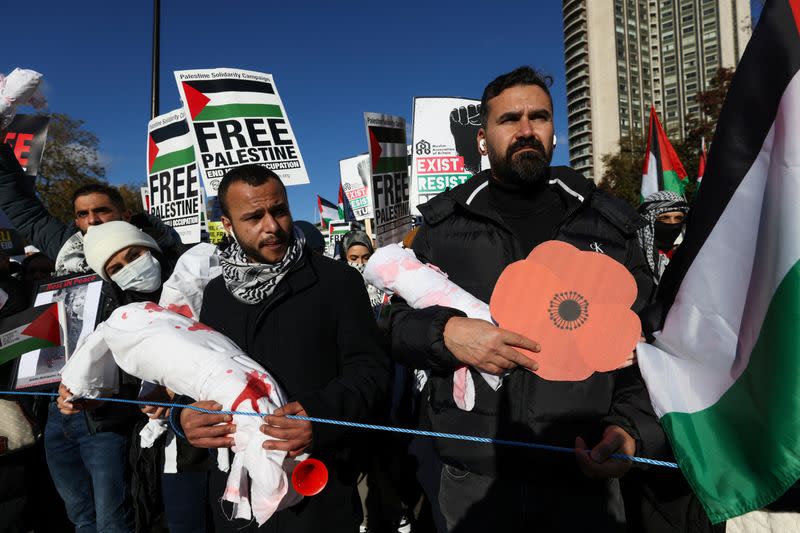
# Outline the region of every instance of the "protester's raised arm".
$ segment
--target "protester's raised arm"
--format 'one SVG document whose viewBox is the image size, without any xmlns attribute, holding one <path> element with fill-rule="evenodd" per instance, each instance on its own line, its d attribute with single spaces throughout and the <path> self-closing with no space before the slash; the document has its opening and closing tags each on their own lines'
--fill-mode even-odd
<svg viewBox="0 0 800 533">
<path fill-rule="evenodd" d="M 61 247 L 73 231 L 70 227 L 51 215 L 35 194 L 34 179 L 25 175 L 10 146 L 0 142 L 0 207 L 6 214 L 20 233 L 24 237 L 52 259 L 56 258 Z"/>
</svg>

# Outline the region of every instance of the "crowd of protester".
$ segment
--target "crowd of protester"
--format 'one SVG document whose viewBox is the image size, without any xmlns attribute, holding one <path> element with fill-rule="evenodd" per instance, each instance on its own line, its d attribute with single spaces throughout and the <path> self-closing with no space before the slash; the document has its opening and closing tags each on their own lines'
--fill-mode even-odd
<svg viewBox="0 0 800 533">
<path fill-rule="evenodd" d="M 722 531 L 725 525 L 711 526 L 680 472 L 640 468 L 612 456 L 619 453 L 671 460 L 671 450 L 654 414 L 637 365 L 595 374 L 581 382 L 550 382 L 535 375 L 538 342 L 447 307 L 412 308 L 396 295 L 393 299 L 365 281 L 362 274 L 376 248 L 372 237 L 358 228 L 343 236 L 338 261 L 324 256 L 324 239 L 314 224 L 293 220 L 284 185 L 275 173 L 258 166 L 242 166 L 227 173 L 218 191 L 226 237 L 218 247 L 222 274 L 208 283 L 203 292 L 199 321 L 229 337 L 280 382 L 291 400 L 263 421 L 267 445 L 296 456 L 309 451 L 326 464 L 330 474 L 325 491 L 277 513 L 265 525 L 230 519 L 232 509 L 220 500 L 226 477 L 217 467 L 217 449 L 231 447 L 234 428 L 231 415 L 96 401 L 74 402 L 63 384 L 56 399 L 1 398 L 0 402 L 21 404 L 41 438 L 28 448 L 0 455 L 0 531 L 152 532 L 257 531 L 281 532 L 662 531 Z M 554 146 L 553 111 L 548 79 L 526 66 L 496 78 L 484 91 L 477 145 L 492 167 L 419 207 L 423 221 L 402 243 L 421 260 L 445 272 L 452 281 L 486 303 L 503 269 L 549 239 L 606 254 L 624 265 L 638 283 L 637 313 L 653 302 L 656 286 L 681 237 L 689 206 L 681 196 L 662 192 L 645 199 L 638 213 L 569 168 L 550 166 Z M 9 258 L 0 253 L 0 319 L 30 308 L 35 283 L 51 276 L 94 272 L 104 279 L 101 320 L 119 307 L 134 302 L 158 302 L 162 287 L 186 248 L 174 230 L 149 213 L 131 213 L 115 187 L 87 185 L 73 192 L 74 224 L 65 225 L 47 212 L 7 146 L 0 144 L 0 205 L 20 233 L 38 248 L 13 272 Z M 289 414 L 576 447 L 574 456 L 461 441 L 348 429 L 289 418 Z M 118 398 L 197 406 L 214 412 L 222 407 L 206 398 L 189 398 L 160 387 L 144 385 L 120 370 Z M 476 378 L 476 405 L 468 412 L 456 406 L 452 396 L 454 370 L 461 366 L 506 377 L 498 391 Z M 139 433 L 150 419 L 169 420 L 171 429 L 151 448 L 141 447 Z M 0 365 L 1 389 L 9 386 L 13 364 Z M 176 446 L 176 468 L 166 468 L 165 449 Z M 534 352 L 534 360 L 521 354 L 519 348 Z"/>
</svg>

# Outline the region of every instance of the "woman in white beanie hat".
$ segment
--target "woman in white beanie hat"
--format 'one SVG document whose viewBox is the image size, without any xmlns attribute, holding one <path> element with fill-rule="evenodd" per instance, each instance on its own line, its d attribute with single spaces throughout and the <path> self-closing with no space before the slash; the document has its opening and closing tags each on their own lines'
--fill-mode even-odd
<svg viewBox="0 0 800 533">
<path fill-rule="evenodd" d="M 130 223 L 123 221 L 113 221 L 95 226 L 91 226 L 84 237 L 84 252 L 88 264 L 102 279 L 115 283 L 122 290 L 148 294 L 159 290 L 163 282 L 161 265 L 153 253 L 160 254 L 161 250 L 154 239 Z"/>
<path fill-rule="evenodd" d="M 154 471 L 161 466 L 150 466 L 150 462 L 159 460 L 153 451 L 146 459 L 138 444 L 129 442 L 129 436 L 144 424 L 135 407 L 119 404 L 101 405 L 89 402 L 78 405 L 68 400 L 73 394 L 61 383 L 56 411 L 49 412 L 45 441 L 49 466 L 63 499 L 79 499 L 91 512 L 78 513 L 78 504 L 71 505 L 73 511 L 70 517 L 74 523 L 95 519 L 98 531 L 133 531 L 133 510 L 142 507 L 142 496 L 136 496 L 136 506 L 131 501 L 131 494 L 155 494 L 152 498 L 146 498 L 145 505 L 151 509 L 160 507 L 158 481 L 140 474 L 136 476 L 138 489 L 133 489 L 127 473 L 122 481 L 96 485 L 92 481 L 92 494 L 87 498 L 75 495 L 76 491 L 80 492 L 81 483 L 70 478 L 95 479 L 89 465 L 81 467 L 77 454 L 81 453 L 82 445 L 100 447 L 104 441 L 114 443 L 116 447 L 100 448 L 110 471 L 127 472 L 128 445 L 134 446 L 138 458 L 134 468 L 150 468 Z M 110 284 L 102 289 L 105 296 L 104 313 L 109 313 L 116 307 L 134 302 L 158 301 L 163 283 L 171 273 L 168 261 L 158 261 L 163 258 L 160 248 L 154 239 L 130 223 L 123 221 L 110 221 L 89 228 L 83 239 L 83 250 L 88 267 Z M 82 421 L 74 422 L 82 410 L 86 419 L 84 426 L 94 428 L 76 445 L 68 449 L 61 438 L 62 426 L 71 428 Z M 124 383 L 125 379 L 120 378 L 120 397 L 132 399 L 137 397 L 138 384 Z M 166 416 L 166 409 L 147 405 L 142 410 L 148 417 L 159 418 Z M 110 510 L 99 502 L 110 501 L 118 505 Z M 163 397 L 152 398 L 159 401 L 169 398 L 158 388 Z M 135 519 L 139 522 L 141 513 L 137 511 Z M 71 464 L 79 465 L 74 468 L 68 468 Z"/>
</svg>

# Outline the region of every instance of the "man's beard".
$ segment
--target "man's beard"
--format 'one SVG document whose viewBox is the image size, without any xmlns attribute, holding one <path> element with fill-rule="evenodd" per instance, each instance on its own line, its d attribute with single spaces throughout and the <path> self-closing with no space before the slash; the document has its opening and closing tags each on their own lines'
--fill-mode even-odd
<svg viewBox="0 0 800 533">
<path fill-rule="evenodd" d="M 258 241 L 257 246 L 254 246 L 241 240 L 234 230 L 232 229 L 235 239 L 244 252 L 247 257 L 254 262 L 262 264 L 273 264 L 283 259 L 283 258 L 277 261 L 270 261 L 260 253 L 260 247 L 269 243 L 278 242 L 287 243 L 287 249 L 288 251 L 289 235 L 280 228 L 279 227 L 275 234 Z"/>
<path fill-rule="evenodd" d="M 546 171 L 549 167 L 552 155 L 552 151 L 548 154 L 542 143 L 534 137 L 519 139 L 508 147 L 505 157 L 500 157 L 488 144 L 488 156 L 490 161 L 492 173 L 501 183 L 515 184 L 526 188 L 536 186 L 542 183 L 546 177 Z M 528 150 L 515 156 L 516 152 L 531 147 L 534 151 Z"/>
</svg>

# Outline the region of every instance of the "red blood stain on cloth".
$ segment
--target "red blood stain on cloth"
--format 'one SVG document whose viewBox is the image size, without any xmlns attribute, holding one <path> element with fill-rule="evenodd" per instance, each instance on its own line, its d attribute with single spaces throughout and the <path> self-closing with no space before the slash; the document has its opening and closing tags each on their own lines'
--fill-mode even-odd
<svg viewBox="0 0 800 533">
<path fill-rule="evenodd" d="M 163 308 L 160 306 L 152 302 L 149 302 L 145 305 L 144 309 L 148 311 L 149 312 L 162 312 Z"/>
<path fill-rule="evenodd" d="M 168 310 L 189 318 L 193 318 L 194 316 L 189 306 L 187 305 L 181 305 L 169 304 L 167 307 Z"/>
<path fill-rule="evenodd" d="M 251 406 L 256 412 L 260 412 L 257 401 L 261 398 L 268 397 L 271 391 L 271 385 L 263 381 L 267 374 L 261 374 L 254 369 L 246 375 L 247 380 L 244 388 L 234 401 L 232 405 L 231 410 L 235 411 L 240 404 L 249 400 Z"/>
<path fill-rule="evenodd" d="M 186 328 L 190 331 L 212 331 L 210 332 L 216 331 L 213 329 L 206 325 L 199 322 L 198 322 L 188 328 Z"/>
</svg>

